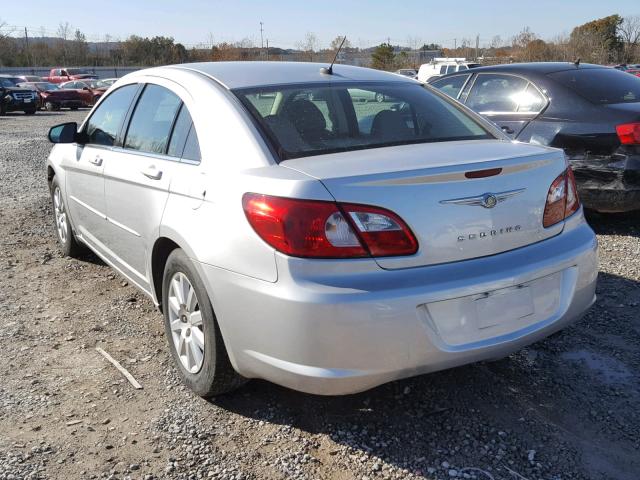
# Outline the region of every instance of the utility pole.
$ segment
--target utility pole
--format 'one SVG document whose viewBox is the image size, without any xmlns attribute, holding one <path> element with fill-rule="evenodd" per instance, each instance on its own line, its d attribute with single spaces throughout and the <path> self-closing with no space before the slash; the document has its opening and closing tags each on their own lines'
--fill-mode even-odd
<svg viewBox="0 0 640 480">
<path fill-rule="evenodd" d="M 27 27 L 24 28 L 25 38 L 25 46 L 27 62 L 29 62 L 30 53 L 29 48 L 29 43 Z"/>
<path fill-rule="evenodd" d="M 266 42 L 266 59 L 268 62 L 269 58 L 269 40 L 267 37 Z"/>
<path fill-rule="evenodd" d="M 458 49 L 457 48 L 457 38 L 454 38 L 454 50 Z"/>
<path fill-rule="evenodd" d="M 260 24 L 260 28 L 261 42 L 261 48 L 264 49 L 263 31 L 263 23 L 261 20 Z"/>
<path fill-rule="evenodd" d="M 475 56 L 475 60 L 477 61 L 479 56 L 479 35 L 477 35 L 476 38 Z"/>
</svg>

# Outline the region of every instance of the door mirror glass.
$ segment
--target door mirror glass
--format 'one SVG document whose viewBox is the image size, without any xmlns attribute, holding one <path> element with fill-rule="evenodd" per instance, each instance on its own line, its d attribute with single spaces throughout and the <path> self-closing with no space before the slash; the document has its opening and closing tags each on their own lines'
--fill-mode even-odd
<svg viewBox="0 0 640 480">
<path fill-rule="evenodd" d="M 73 143 L 76 141 L 77 133 L 78 126 L 76 122 L 68 122 L 53 127 L 49 130 L 48 137 L 50 142 L 58 144 L 59 143 L 65 143 L 63 144 Z"/>
</svg>

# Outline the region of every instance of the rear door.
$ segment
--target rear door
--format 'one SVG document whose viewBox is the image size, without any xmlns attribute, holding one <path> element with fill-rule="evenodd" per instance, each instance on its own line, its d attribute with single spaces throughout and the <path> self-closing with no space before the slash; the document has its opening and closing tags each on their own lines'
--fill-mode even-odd
<svg viewBox="0 0 640 480">
<path fill-rule="evenodd" d="M 497 73 L 478 73 L 465 100 L 466 106 L 483 115 L 500 127 L 505 134 L 515 139 L 525 126 L 542 112 L 548 103 L 546 97 L 530 82 L 526 79 L 517 75 Z"/>
<path fill-rule="evenodd" d="M 185 170 L 193 169 L 193 163 L 199 163 L 199 151 L 195 132 L 190 136 L 193 127 L 190 113 L 178 94 L 187 95 L 176 84 L 156 80 L 161 84 L 147 83 L 137 102 L 124 136 L 122 148 L 117 149 L 117 155 L 105 168 L 105 194 L 108 223 L 107 227 L 111 241 L 114 262 L 143 288 L 149 290 L 150 281 L 149 250 L 153 241 L 157 238 L 160 223 L 169 192 L 169 186 L 176 175 Z M 185 149 L 188 154 L 182 159 Z"/>
</svg>

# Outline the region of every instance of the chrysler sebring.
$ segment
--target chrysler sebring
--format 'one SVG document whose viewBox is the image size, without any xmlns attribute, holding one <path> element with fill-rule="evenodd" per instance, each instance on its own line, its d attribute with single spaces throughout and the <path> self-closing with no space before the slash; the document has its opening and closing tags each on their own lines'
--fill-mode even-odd
<svg viewBox="0 0 640 480">
<path fill-rule="evenodd" d="M 46 164 L 58 242 L 65 255 L 76 256 L 86 246 L 148 295 L 163 313 L 169 347 L 184 382 L 199 395 L 210 396 L 228 392 L 250 378 L 262 378 L 298 390 L 320 394 L 345 394 L 361 391 L 389 381 L 486 359 L 500 358 L 579 319 L 595 300 L 597 249 L 595 235 L 585 221 L 572 173 L 561 150 L 512 142 L 491 123 L 440 92 L 394 74 L 341 65 L 328 70 L 318 63 L 220 62 L 159 67 L 136 72 L 116 81 L 81 124 L 67 123 L 52 128 L 48 136 L 55 145 Z M 360 102 L 363 90 L 380 102 Z"/>
</svg>

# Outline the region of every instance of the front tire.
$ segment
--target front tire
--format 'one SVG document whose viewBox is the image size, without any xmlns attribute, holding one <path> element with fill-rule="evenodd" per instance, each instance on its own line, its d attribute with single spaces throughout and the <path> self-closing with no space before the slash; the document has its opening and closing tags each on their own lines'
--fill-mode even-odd
<svg viewBox="0 0 640 480">
<path fill-rule="evenodd" d="M 64 255 L 76 258 L 80 256 L 82 252 L 82 248 L 76 240 L 71 227 L 69 216 L 60 187 L 58 183 L 57 177 L 54 177 L 51 184 L 51 193 L 54 215 L 54 224 L 59 247 Z"/>
<path fill-rule="evenodd" d="M 180 249 L 176 249 L 169 256 L 166 263 L 163 277 L 162 300 L 165 330 L 171 352 L 183 382 L 198 395 L 206 398 L 226 393 L 241 386 L 246 380 L 237 373 L 231 365 L 213 309 L 204 285 L 188 256 Z"/>
</svg>

